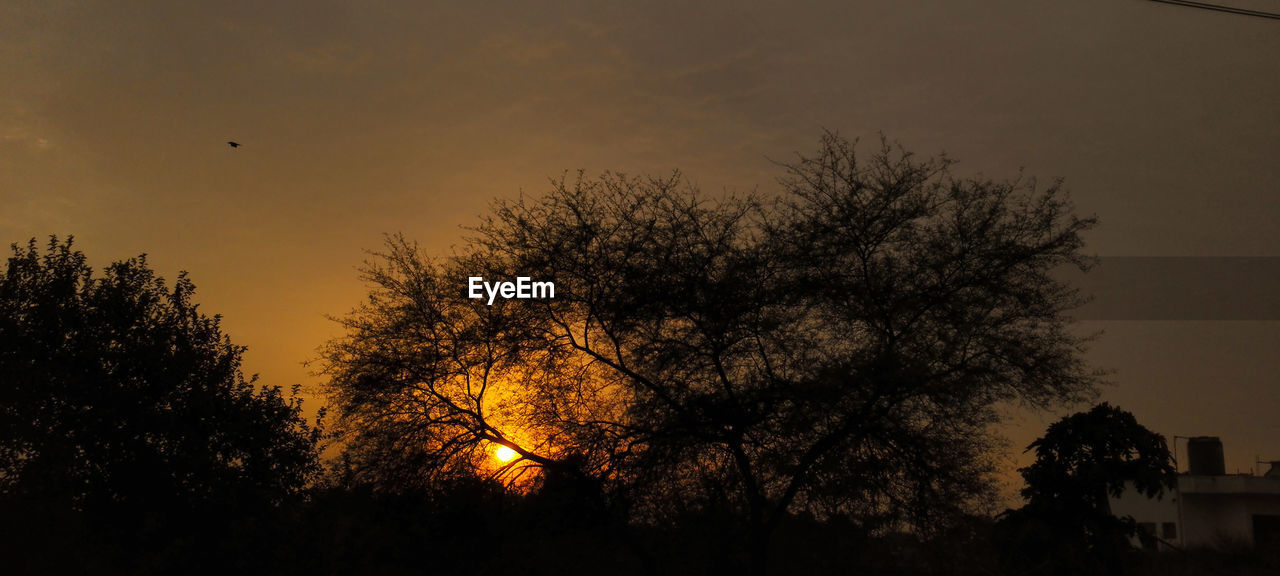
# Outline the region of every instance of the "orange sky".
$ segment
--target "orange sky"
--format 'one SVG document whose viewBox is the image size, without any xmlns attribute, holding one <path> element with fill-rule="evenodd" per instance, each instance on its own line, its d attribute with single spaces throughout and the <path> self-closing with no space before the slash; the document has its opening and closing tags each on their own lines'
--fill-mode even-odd
<svg viewBox="0 0 1280 576">
<path fill-rule="evenodd" d="M 128 1 L 124 2 L 3 1 L 0 16 L 0 241 L 73 234 L 95 264 L 144 252 L 164 275 L 189 270 L 205 310 L 223 314 L 231 338 L 249 347 L 245 367 L 269 384 L 316 383 L 301 364 L 337 328 L 323 317 L 348 311 L 364 295 L 354 270 L 385 233 L 399 231 L 444 254 L 494 197 L 544 191 L 547 178 L 568 170 L 683 173 L 704 190 L 776 190 L 774 160 L 815 149 L 822 127 L 872 139 L 879 130 L 919 153 L 946 152 L 960 160 L 958 172 L 1011 178 L 1020 167 L 1042 178 L 1065 177 L 1081 211 L 1101 217 L 1089 248 L 1102 256 L 1280 256 L 1280 105 L 1280 22 L 1135 0 L 718 3 L 691 7 L 676 3 L 509 3 L 423 7 L 421 2 L 316 3 Z M 1280 460 L 1273 413 L 1280 404 L 1280 325 L 1275 322 L 1108 322 L 1081 327 L 1107 331 L 1090 358 L 1117 373 L 1106 396 L 1164 435 L 1221 435 L 1231 469 L 1251 467 L 1255 455 Z M 1023 446 L 1057 415 L 1022 416 L 1010 434 Z M 1237 6 L 1275 10 L 1274 2 L 1258 0 Z"/>
</svg>

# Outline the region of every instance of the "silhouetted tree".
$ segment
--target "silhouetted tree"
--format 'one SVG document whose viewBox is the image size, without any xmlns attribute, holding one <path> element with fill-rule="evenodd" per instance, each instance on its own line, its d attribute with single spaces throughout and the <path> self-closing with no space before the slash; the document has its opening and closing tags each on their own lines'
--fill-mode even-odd
<svg viewBox="0 0 1280 576">
<path fill-rule="evenodd" d="M 1120 573 L 1125 554 L 1133 549 L 1129 539 L 1137 532 L 1132 518 L 1117 518 L 1111 513 L 1109 498 L 1131 490 L 1149 498 L 1159 498 L 1173 485 L 1175 474 L 1172 458 L 1164 437 L 1140 425 L 1131 413 L 1103 402 L 1088 411 L 1068 416 L 1051 425 L 1043 436 L 1027 447 L 1036 451 L 1036 462 L 1019 470 L 1027 483 L 1021 494 L 1028 502 L 1022 510 L 1008 514 L 1003 521 L 1004 537 L 1018 543 L 1007 548 L 1015 564 L 1037 568 L 1034 573 L 1053 574 Z"/>
<path fill-rule="evenodd" d="M 269 508 L 303 488 L 318 471 L 316 447 L 320 431 L 305 421 L 299 399 L 275 387 L 262 388 L 240 373 L 242 349 L 222 334 L 218 318 L 201 314 L 192 300 L 194 286 L 184 273 L 169 289 L 141 257 L 113 263 L 97 277 L 80 251 L 52 237 L 43 256 L 32 239 L 24 249 L 14 244 L 0 283 L 0 504 L 7 530 L 19 537 L 80 524 L 109 538 L 126 539 L 146 533 L 170 545 L 187 541 L 189 529 L 213 516 L 228 518 Z M 32 552 L 23 557 L 45 562 Z M 71 547 L 62 541 L 57 550 Z"/>
<path fill-rule="evenodd" d="M 782 198 L 770 204 L 751 197 L 707 200 L 672 177 L 649 179 L 607 174 L 599 179 L 559 179 L 544 198 L 499 202 L 456 257 L 432 260 L 399 235 L 363 271 L 372 288 L 369 301 L 342 320 L 348 331 L 324 350 L 329 386 L 355 471 L 383 487 L 428 482 L 439 475 L 493 473 L 512 478 L 526 471 L 567 466 L 600 479 L 613 502 L 626 502 L 634 520 L 659 524 L 696 510 L 726 510 L 743 523 L 741 561 L 763 571 L 770 532 L 793 511 L 849 515 L 869 529 L 937 527 L 989 490 L 988 429 L 1002 400 L 1041 406 L 1089 395 L 1096 381 L 1080 360 L 1082 341 L 1067 330 L 1068 314 L 1082 299 L 1049 273 L 1056 265 L 1088 266 L 1080 236 L 1094 221 L 1075 217 L 1058 184 L 1039 191 L 1033 181 L 1000 182 L 952 177 L 947 159 L 920 160 L 885 143 L 866 160 L 857 158 L 854 144 L 828 133 L 817 155 L 787 165 Z M 470 276 L 503 281 L 522 276 L 555 283 L 555 298 L 539 300 L 469 299 Z M 500 468 L 487 453 L 494 444 L 510 446 L 521 458 Z"/>
</svg>

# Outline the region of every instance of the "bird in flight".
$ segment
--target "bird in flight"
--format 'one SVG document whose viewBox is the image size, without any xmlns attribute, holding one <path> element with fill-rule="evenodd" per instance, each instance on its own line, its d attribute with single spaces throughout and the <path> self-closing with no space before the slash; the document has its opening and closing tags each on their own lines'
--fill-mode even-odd
<svg viewBox="0 0 1280 576">
<path fill-rule="evenodd" d="M 233 148 L 237 148 L 241 145 L 237 142 L 233 141 L 228 141 L 227 144 Z"/>
</svg>

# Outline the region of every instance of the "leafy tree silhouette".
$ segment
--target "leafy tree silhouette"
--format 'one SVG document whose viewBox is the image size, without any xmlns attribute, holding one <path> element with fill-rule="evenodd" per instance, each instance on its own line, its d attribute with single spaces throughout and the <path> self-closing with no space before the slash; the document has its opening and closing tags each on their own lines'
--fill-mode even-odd
<svg viewBox="0 0 1280 576">
<path fill-rule="evenodd" d="M 149 267 L 144 256 L 111 264 L 96 278 L 83 253 L 53 237 L 42 256 L 32 239 L 24 249 L 14 245 L 0 284 L 0 504 L 4 508 L 5 544 L 26 550 L 10 557 L 42 562 L 75 556 L 67 542 L 31 542 L 79 526 L 96 534 L 83 545 L 99 540 L 128 567 L 160 554 L 159 547 L 191 545 L 214 518 L 228 520 L 270 508 L 302 489 L 319 471 L 316 448 L 321 433 L 303 418 L 300 400 L 276 387 L 261 388 L 239 371 L 243 350 L 221 333 L 219 318 L 202 315 L 192 301 L 195 286 L 183 273 L 170 289 Z M 33 549 L 52 553 L 42 559 Z"/>
<path fill-rule="evenodd" d="M 1018 511 L 1007 513 L 1001 522 L 1003 537 L 1016 543 L 1005 548 L 1010 562 L 1028 574 L 1113 574 L 1122 572 L 1126 555 L 1133 550 L 1129 539 L 1138 532 L 1132 518 L 1116 518 L 1111 512 L 1108 498 L 1132 489 L 1149 498 L 1162 497 L 1165 490 L 1172 487 L 1175 476 L 1171 455 L 1164 438 L 1139 424 L 1131 413 L 1103 402 L 1088 411 L 1067 416 L 1051 425 L 1044 435 L 1027 447 L 1036 451 L 1036 462 L 1020 470 L 1027 486 L 1021 491 L 1028 504 Z"/>
<path fill-rule="evenodd" d="M 1041 190 L 1030 179 L 1005 182 L 953 177 L 947 159 L 920 159 L 885 142 L 867 158 L 859 158 L 854 143 L 827 133 L 817 154 L 784 165 L 783 194 L 775 203 L 751 196 L 708 200 L 679 178 L 638 178 L 617 174 L 555 179 L 547 196 L 498 202 L 455 257 L 432 259 L 402 236 L 392 236 L 362 273 L 372 289 L 368 301 L 341 320 L 348 332 L 322 350 L 350 474 L 389 491 L 428 484 L 459 474 L 495 475 L 515 483 L 546 470 L 597 477 L 607 501 L 638 523 L 660 525 L 702 510 L 739 519 L 740 548 L 724 553 L 742 569 L 767 570 L 770 533 L 795 512 L 852 518 L 867 530 L 940 528 L 989 490 L 989 427 L 1001 400 L 1044 406 L 1090 395 L 1097 379 L 1079 358 L 1083 340 L 1067 331 L 1068 313 L 1083 300 L 1049 272 L 1059 265 L 1089 266 L 1081 236 L 1094 220 L 1076 218 L 1059 184 Z M 468 277 L 555 281 L 554 299 L 495 301 L 467 298 Z M 517 452 L 517 461 L 499 467 L 489 453 L 498 444 Z"/>
</svg>

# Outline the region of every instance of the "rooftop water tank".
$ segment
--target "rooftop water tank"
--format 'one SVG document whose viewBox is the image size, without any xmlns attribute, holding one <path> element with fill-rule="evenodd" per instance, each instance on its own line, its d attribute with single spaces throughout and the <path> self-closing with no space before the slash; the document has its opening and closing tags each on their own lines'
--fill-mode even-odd
<svg viewBox="0 0 1280 576">
<path fill-rule="evenodd" d="M 1224 453 L 1222 443 L 1218 437 L 1203 436 L 1189 438 L 1187 444 L 1189 473 L 1193 475 L 1225 475 Z"/>
</svg>

